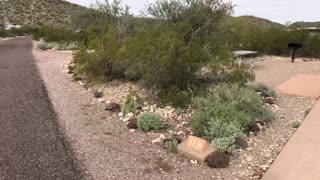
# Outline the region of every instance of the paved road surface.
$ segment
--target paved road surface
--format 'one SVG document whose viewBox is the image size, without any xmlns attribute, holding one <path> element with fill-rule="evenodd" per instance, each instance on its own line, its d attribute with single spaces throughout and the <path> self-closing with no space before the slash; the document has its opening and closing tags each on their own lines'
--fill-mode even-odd
<svg viewBox="0 0 320 180">
<path fill-rule="evenodd" d="M 40 76 L 32 55 L 32 43 L 31 38 L 18 38 L 16 39 L 0 42 L 0 179 L 29 180 L 44 179 L 42 180 L 59 179 L 83 179 L 84 177 L 79 164 L 73 153 L 58 124 L 57 119 Z"/>
</svg>

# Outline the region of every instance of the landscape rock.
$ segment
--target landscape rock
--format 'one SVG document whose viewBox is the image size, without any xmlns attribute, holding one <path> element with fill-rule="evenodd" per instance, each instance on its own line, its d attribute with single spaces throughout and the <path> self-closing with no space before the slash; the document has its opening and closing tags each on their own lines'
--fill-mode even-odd
<svg viewBox="0 0 320 180">
<path fill-rule="evenodd" d="M 97 98 L 102 98 L 103 96 L 103 92 L 96 90 L 93 92 L 94 97 Z"/>
<path fill-rule="evenodd" d="M 164 144 L 164 140 L 162 138 L 159 138 L 152 140 L 152 144 L 156 144 L 163 145 Z"/>
<path fill-rule="evenodd" d="M 236 141 L 235 144 L 237 149 L 246 149 L 248 147 L 248 143 L 247 142 L 244 138 L 240 137 L 238 137 L 237 139 L 236 137 Z"/>
<path fill-rule="evenodd" d="M 262 169 L 260 168 L 255 168 L 255 169 L 252 176 L 255 178 L 259 178 L 262 177 L 263 173 Z"/>
<path fill-rule="evenodd" d="M 134 113 L 131 112 L 127 114 L 127 117 L 134 117 Z"/>
<path fill-rule="evenodd" d="M 210 155 L 209 156 L 206 161 L 208 166 L 212 168 L 225 168 L 229 166 L 230 160 L 230 156 L 225 153 L 217 151 L 216 151 Z"/>
<path fill-rule="evenodd" d="M 272 97 L 267 97 L 264 99 L 265 103 L 267 103 L 271 105 L 275 104 L 275 99 Z"/>
<path fill-rule="evenodd" d="M 113 103 L 106 104 L 105 110 L 113 112 L 120 112 L 121 110 L 121 106 L 119 104 L 112 102 Z"/>
<path fill-rule="evenodd" d="M 105 99 L 101 98 L 100 99 L 99 97 L 98 102 L 103 103 L 107 102 L 106 101 Z"/>
<path fill-rule="evenodd" d="M 118 116 L 120 117 L 124 117 L 124 113 L 123 112 L 119 112 Z"/>
<path fill-rule="evenodd" d="M 164 134 L 160 134 L 159 138 L 164 139 L 162 140 L 166 139 L 165 135 Z"/>
<path fill-rule="evenodd" d="M 137 129 L 138 128 L 137 123 L 137 118 L 131 118 L 128 122 L 127 127 L 130 129 Z"/>
<path fill-rule="evenodd" d="M 126 123 L 130 121 L 131 119 L 131 117 L 125 117 L 127 118 L 123 118 L 120 120 Z"/>
</svg>

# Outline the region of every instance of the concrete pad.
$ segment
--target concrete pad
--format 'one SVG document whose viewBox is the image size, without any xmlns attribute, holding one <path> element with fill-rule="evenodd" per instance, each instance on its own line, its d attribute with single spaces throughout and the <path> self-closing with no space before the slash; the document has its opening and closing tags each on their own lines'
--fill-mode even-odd
<svg viewBox="0 0 320 180">
<path fill-rule="evenodd" d="M 201 162 L 205 162 L 210 154 L 211 154 L 216 150 L 212 147 L 214 146 L 209 145 L 207 141 L 203 139 L 192 136 L 189 136 L 187 140 L 179 144 L 177 148 L 178 153 L 187 157 L 193 160 L 197 160 Z"/>
<path fill-rule="evenodd" d="M 276 90 L 283 94 L 294 95 L 299 96 L 316 98 L 320 97 L 320 76 L 316 75 L 298 74 L 292 78 L 277 87 L 276 86 Z"/>
<path fill-rule="evenodd" d="M 268 171 L 265 175 L 262 180 L 320 180 L 320 101 L 318 101 L 303 123 L 293 136 L 289 141 Z"/>
</svg>

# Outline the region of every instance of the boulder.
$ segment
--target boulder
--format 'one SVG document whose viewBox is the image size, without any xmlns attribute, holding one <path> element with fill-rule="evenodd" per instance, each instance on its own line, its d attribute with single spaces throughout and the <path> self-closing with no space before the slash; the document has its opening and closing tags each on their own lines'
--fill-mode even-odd
<svg viewBox="0 0 320 180">
<path fill-rule="evenodd" d="M 212 168 L 225 168 L 229 166 L 230 160 L 230 156 L 225 153 L 217 151 L 216 151 L 209 155 L 209 156 L 206 161 L 208 166 Z"/>
<path fill-rule="evenodd" d="M 116 112 L 120 112 L 121 110 L 121 106 L 119 104 L 112 102 L 108 104 L 106 104 L 105 110 L 107 111 Z"/>
<path fill-rule="evenodd" d="M 271 105 L 275 104 L 275 98 L 271 97 L 267 97 L 264 99 L 265 103 L 267 103 Z"/>
<path fill-rule="evenodd" d="M 137 129 L 138 128 L 137 123 L 137 118 L 131 118 L 128 122 L 127 127 L 130 129 Z"/>
</svg>

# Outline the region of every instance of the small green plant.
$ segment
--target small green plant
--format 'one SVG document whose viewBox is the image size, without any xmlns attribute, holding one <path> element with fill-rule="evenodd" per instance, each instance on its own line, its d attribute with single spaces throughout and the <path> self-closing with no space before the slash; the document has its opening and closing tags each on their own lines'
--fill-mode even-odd
<svg viewBox="0 0 320 180">
<path fill-rule="evenodd" d="M 292 128 L 295 128 L 296 129 L 300 127 L 302 123 L 301 121 L 293 121 L 291 124 Z"/>
<path fill-rule="evenodd" d="M 253 84 L 248 87 L 252 88 L 255 91 L 261 94 L 261 96 L 266 97 L 276 97 L 276 92 L 268 87 L 268 86 L 262 83 L 256 83 L 258 84 Z"/>
<path fill-rule="evenodd" d="M 103 92 L 102 92 L 98 90 L 94 90 L 93 93 L 94 97 L 97 98 L 102 98 L 103 96 Z"/>
<path fill-rule="evenodd" d="M 37 45 L 38 49 L 44 50 L 48 50 L 49 48 L 48 43 L 42 42 L 41 42 Z"/>
<path fill-rule="evenodd" d="M 193 115 L 191 123 L 191 129 L 196 136 L 204 137 L 213 142 L 214 145 L 222 152 L 226 152 L 232 154 L 235 150 L 235 143 L 237 138 L 243 136 L 243 134 L 249 131 L 251 127 L 255 125 L 257 120 L 262 121 L 267 123 L 276 117 L 269 107 L 265 106 L 261 96 L 259 96 L 256 92 L 238 84 L 222 84 L 215 87 L 210 87 L 205 97 L 196 97 L 194 106 L 197 110 L 195 114 Z"/>
<path fill-rule="evenodd" d="M 75 42 L 70 42 L 72 43 L 69 43 L 67 47 L 66 46 L 65 50 L 78 50 L 79 49 L 79 45 Z"/>
<path fill-rule="evenodd" d="M 138 123 L 137 121 L 138 128 L 144 131 L 159 130 L 164 128 L 165 126 L 163 122 L 162 123 L 162 118 L 158 115 L 153 114 L 149 113 L 146 113 L 139 115 L 137 119 Z"/>
<path fill-rule="evenodd" d="M 58 42 L 52 42 L 48 43 L 48 49 L 54 49 L 52 48 L 58 49 L 60 45 Z"/>
<path fill-rule="evenodd" d="M 305 110 L 304 118 L 305 117 L 307 117 L 310 112 L 311 112 L 312 108 L 309 108 Z"/>
<path fill-rule="evenodd" d="M 178 141 L 174 139 L 172 140 L 171 140 L 165 143 L 167 144 L 165 145 L 169 152 L 173 153 L 177 153 L 177 151 Z"/>
<path fill-rule="evenodd" d="M 124 114 L 133 113 L 135 113 L 138 108 L 142 106 L 142 101 L 138 94 L 136 92 L 132 91 L 131 90 L 129 94 L 126 98 L 124 108 L 123 110 Z"/>
</svg>

